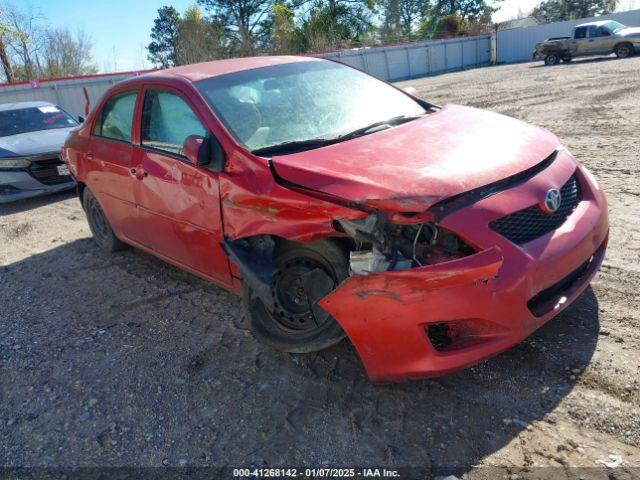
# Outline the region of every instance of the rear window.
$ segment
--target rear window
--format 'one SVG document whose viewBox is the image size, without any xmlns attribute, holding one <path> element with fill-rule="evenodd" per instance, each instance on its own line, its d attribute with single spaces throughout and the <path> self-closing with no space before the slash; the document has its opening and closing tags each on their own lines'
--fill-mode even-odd
<svg viewBox="0 0 640 480">
<path fill-rule="evenodd" d="M 69 128 L 77 125 L 77 122 L 65 112 L 56 106 L 50 105 L 45 106 L 24 108 L 11 110 L 0 111 L 0 137 L 8 136 L 37 131 L 61 128 Z"/>
</svg>

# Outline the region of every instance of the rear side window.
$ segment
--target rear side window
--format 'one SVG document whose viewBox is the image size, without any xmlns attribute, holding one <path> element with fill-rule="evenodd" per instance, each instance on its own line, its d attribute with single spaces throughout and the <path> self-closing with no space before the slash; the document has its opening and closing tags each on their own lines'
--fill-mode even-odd
<svg viewBox="0 0 640 480">
<path fill-rule="evenodd" d="M 587 27 L 580 27 L 575 30 L 575 39 L 582 39 L 587 37 Z"/>
<path fill-rule="evenodd" d="M 182 156 L 182 149 L 184 141 L 188 136 L 193 135 L 205 136 L 206 130 L 193 111 L 183 99 L 170 92 L 154 90 L 148 90 L 145 97 L 142 120 L 141 142 L 144 146 Z"/>
<path fill-rule="evenodd" d="M 106 101 L 97 119 L 93 129 L 93 134 L 103 137 L 120 141 L 131 142 L 131 134 L 134 110 L 137 94 L 134 90 L 128 92 L 120 93 L 113 96 Z"/>
</svg>

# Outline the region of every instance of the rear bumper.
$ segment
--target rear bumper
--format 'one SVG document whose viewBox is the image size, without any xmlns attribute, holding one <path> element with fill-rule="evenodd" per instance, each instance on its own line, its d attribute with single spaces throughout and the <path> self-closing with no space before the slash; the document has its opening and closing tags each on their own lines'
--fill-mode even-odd
<svg viewBox="0 0 640 480">
<path fill-rule="evenodd" d="M 572 303 L 586 288 L 603 261 L 608 237 L 608 222 L 605 197 L 568 155 L 562 153 L 553 164 L 537 176 L 520 186 L 493 196 L 443 219 L 441 225 L 461 235 L 479 247 L 479 253 L 455 261 L 409 270 L 350 277 L 320 303 L 342 326 L 356 348 L 371 379 L 375 381 L 399 380 L 440 375 L 461 369 L 498 354 L 521 341 Z M 524 245 L 515 245 L 488 228 L 489 222 L 505 214 L 533 204 L 547 188 L 562 186 L 574 172 L 582 187 L 583 199 L 561 227 Z M 444 325 L 448 331 L 449 345 L 439 344 L 434 333 Z"/>
<path fill-rule="evenodd" d="M 25 170 L 11 170 L 7 171 L 0 171 L 0 204 L 39 196 L 66 190 L 74 188 L 75 182 L 73 179 L 52 185 L 47 185 L 38 181 Z"/>
</svg>

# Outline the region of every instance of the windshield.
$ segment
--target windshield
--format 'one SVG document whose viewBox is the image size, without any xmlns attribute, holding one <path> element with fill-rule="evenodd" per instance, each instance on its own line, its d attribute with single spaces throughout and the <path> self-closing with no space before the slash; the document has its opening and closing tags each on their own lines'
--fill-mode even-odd
<svg viewBox="0 0 640 480">
<path fill-rule="evenodd" d="M 605 27 L 612 32 L 615 33 L 626 28 L 626 26 L 618 22 L 612 21 L 605 24 Z"/>
<path fill-rule="evenodd" d="M 46 105 L 44 106 L 34 107 L 0 111 L 0 137 L 50 129 L 65 128 L 76 126 L 77 122 L 66 113 L 57 107 L 52 105 Z"/>
<path fill-rule="evenodd" d="M 334 62 L 324 61 L 308 61 L 258 68 L 212 78 L 195 83 L 225 125 L 236 138 L 250 150 L 260 150 L 289 142 L 302 142 L 314 139 L 331 139 L 375 123 L 403 117 L 413 117 L 426 113 L 422 107 L 408 96 L 383 82 L 352 68 Z"/>
</svg>

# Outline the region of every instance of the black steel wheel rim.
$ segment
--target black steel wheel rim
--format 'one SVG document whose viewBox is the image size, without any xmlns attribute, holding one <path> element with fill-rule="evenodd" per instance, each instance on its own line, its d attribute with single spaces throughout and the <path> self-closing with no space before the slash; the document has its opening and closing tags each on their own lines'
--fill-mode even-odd
<svg viewBox="0 0 640 480">
<path fill-rule="evenodd" d="M 335 282 L 334 278 L 317 262 L 310 259 L 300 259 L 289 262 L 277 272 L 271 285 L 271 292 L 273 303 L 272 318 L 278 326 L 288 331 L 298 333 L 306 333 L 318 329 L 326 323 L 327 319 L 317 320 L 311 308 L 312 299 L 306 289 L 303 276 L 316 269 L 320 269 Z"/>
</svg>

